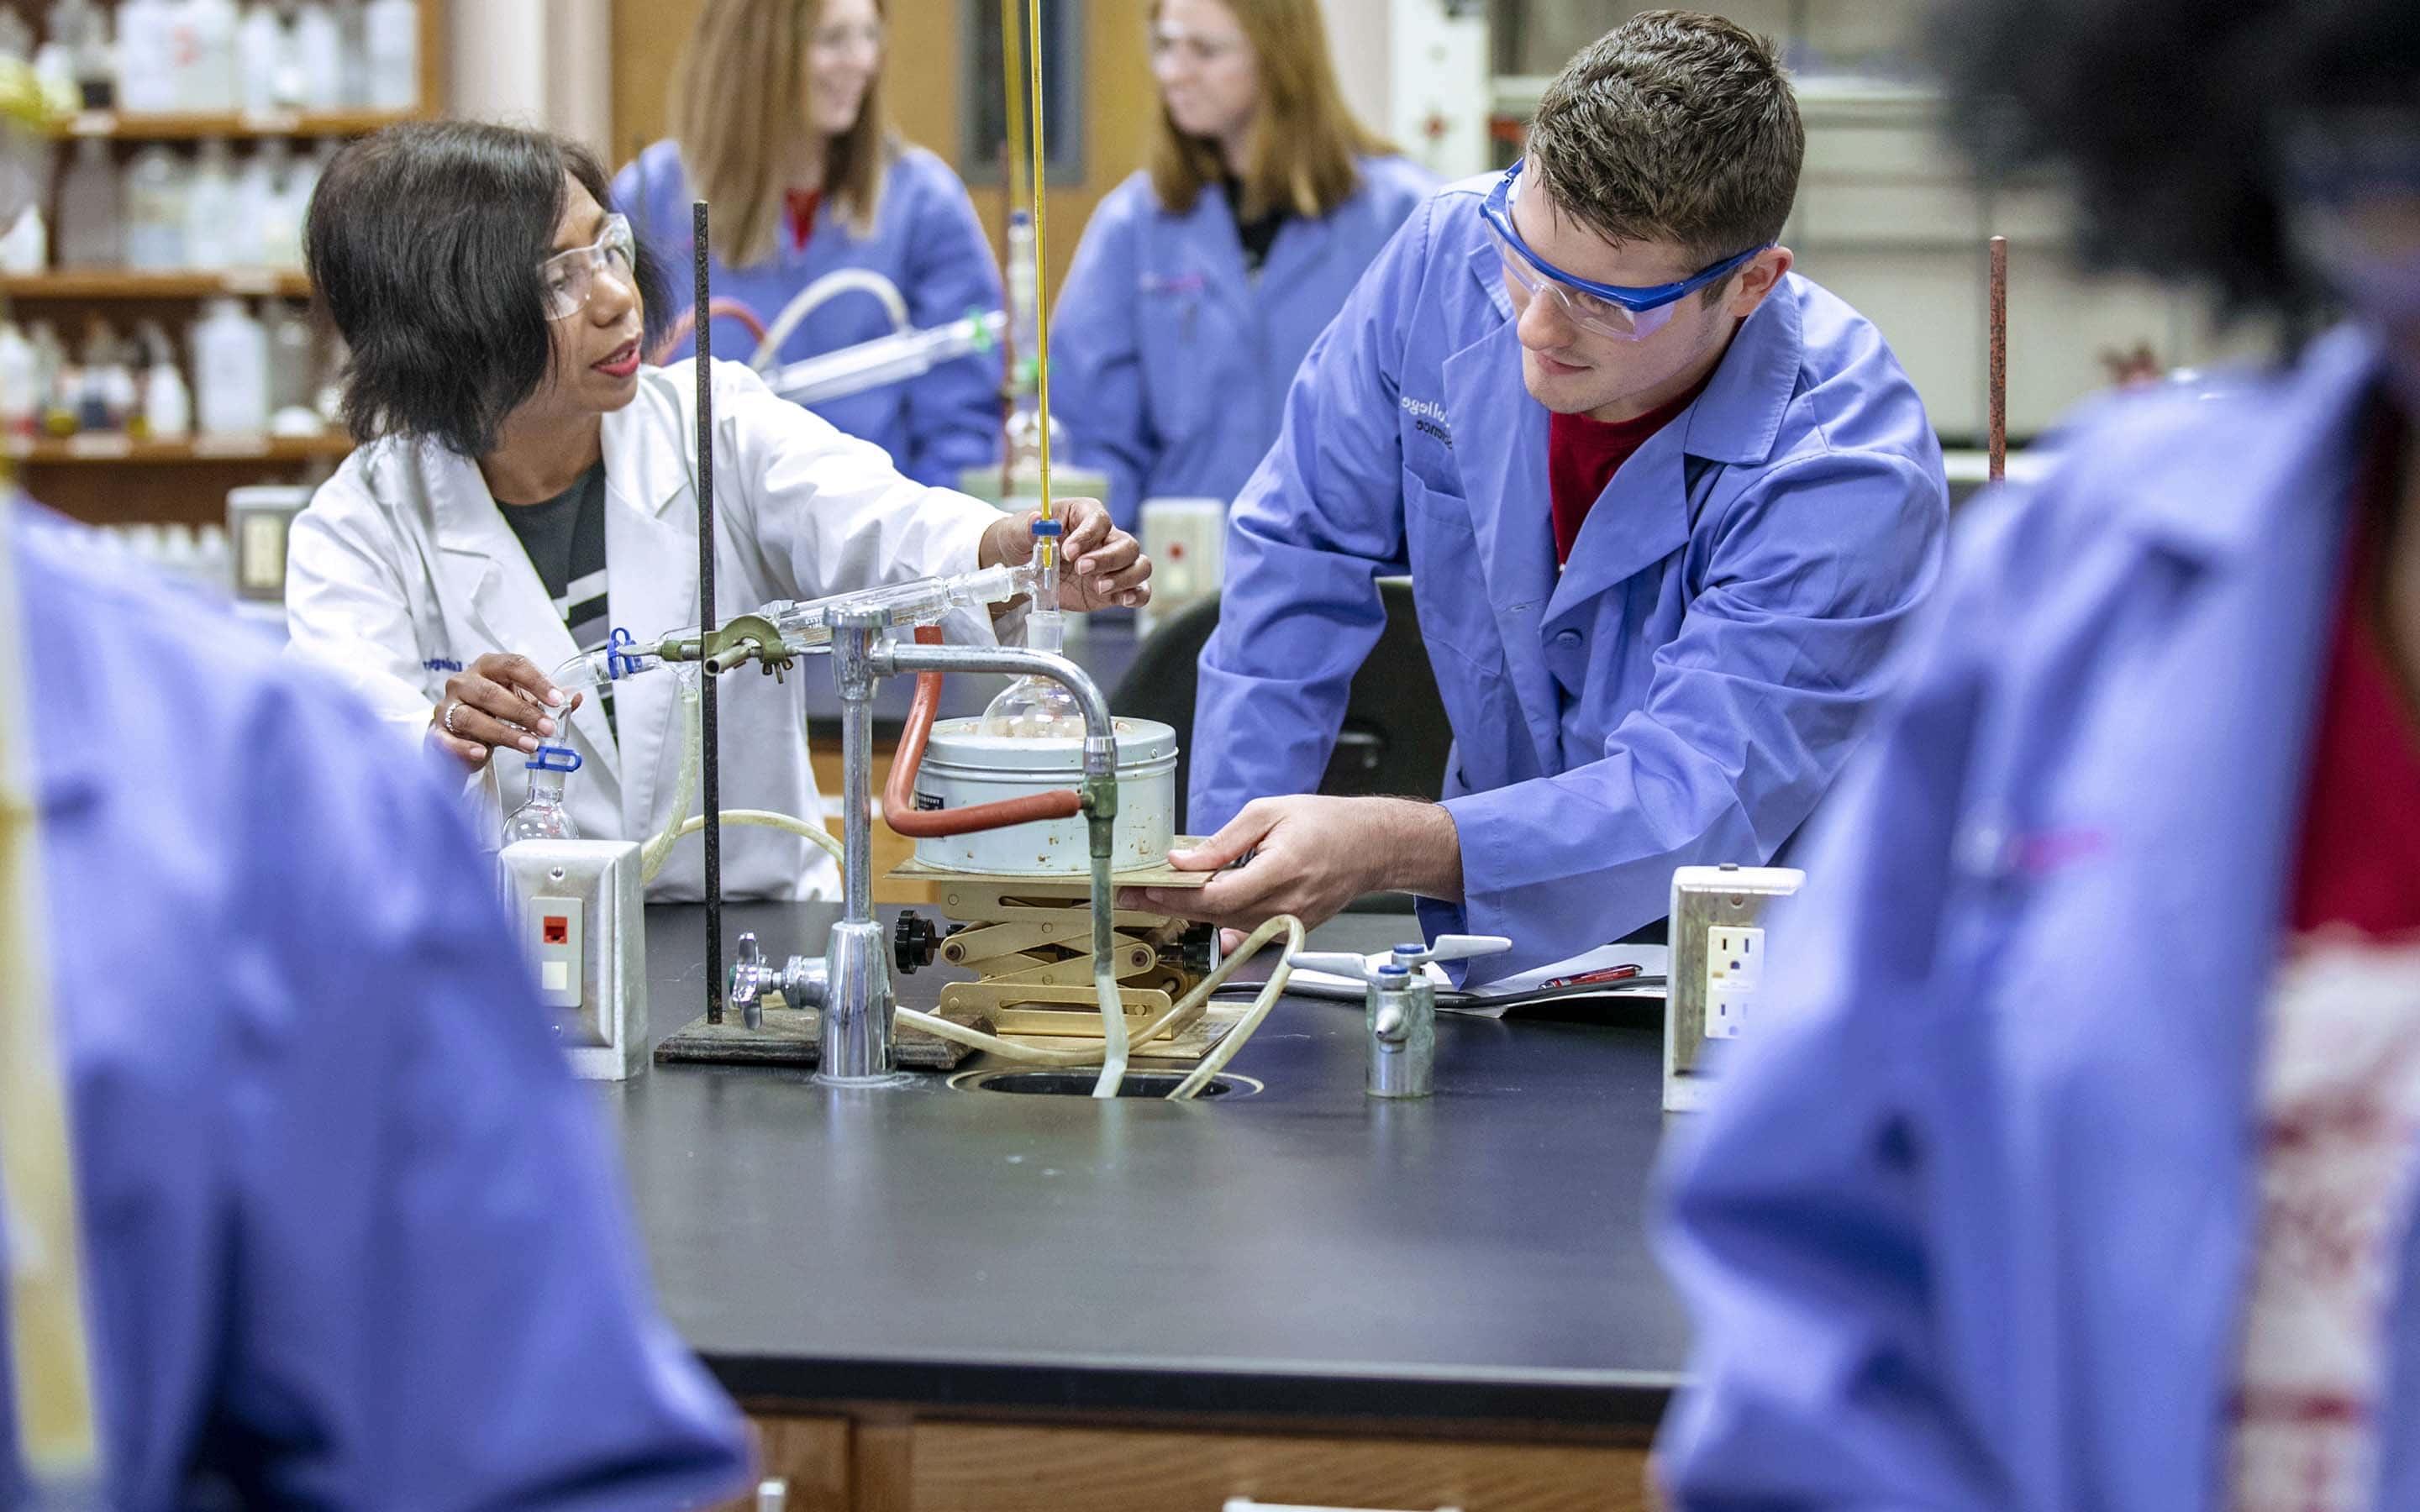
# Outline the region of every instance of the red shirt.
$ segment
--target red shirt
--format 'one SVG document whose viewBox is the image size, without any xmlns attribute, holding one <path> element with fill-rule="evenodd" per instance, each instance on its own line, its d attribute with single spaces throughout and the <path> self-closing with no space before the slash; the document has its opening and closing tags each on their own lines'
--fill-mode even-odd
<svg viewBox="0 0 2420 1512">
<path fill-rule="evenodd" d="M 802 252 L 809 241 L 822 197 L 821 191 L 785 191 L 785 205 L 793 252 Z"/>
<path fill-rule="evenodd" d="M 1631 420 L 1603 423 L 1580 414 L 1552 413 L 1549 422 L 1548 458 L 1553 520 L 1559 564 L 1565 564 L 1590 509 L 1621 468 L 1652 437 L 1697 399 L 1711 380 L 1719 364 L 1689 391 L 1655 410 Z"/>
<path fill-rule="evenodd" d="M 2420 934 L 2420 713 L 2388 653 L 2378 608 L 2385 521 L 2392 517 L 2401 427 L 2389 424 L 2368 469 L 2316 727 L 2290 921 L 2296 934 L 2328 925 L 2348 926 L 2374 938 Z"/>
</svg>

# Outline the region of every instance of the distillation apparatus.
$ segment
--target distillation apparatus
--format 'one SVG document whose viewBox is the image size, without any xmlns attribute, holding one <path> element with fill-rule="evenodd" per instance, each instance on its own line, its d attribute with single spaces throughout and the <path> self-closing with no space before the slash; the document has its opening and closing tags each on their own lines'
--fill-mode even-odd
<svg viewBox="0 0 2420 1512">
<path fill-rule="evenodd" d="M 1212 994 L 1267 943 L 1284 933 L 1290 954 L 1305 943 L 1298 919 L 1271 918 L 1222 963 L 1211 930 L 1195 971 L 1158 959 L 1182 924 L 1117 910 L 1122 792 L 1118 726 L 1094 679 L 1064 656 L 1060 580 L 1066 523 L 1052 496 L 1047 318 L 1037 287 L 1044 246 L 1042 88 L 1038 54 L 1029 48 L 1032 210 L 1015 226 L 1019 267 L 1016 341 L 1031 360 L 1015 367 L 1016 389 L 1031 385 L 1031 420 L 1008 453 L 1012 472 L 1030 448 L 1038 505 L 1030 562 L 801 601 L 779 600 L 718 625 L 713 620 L 714 499 L 711 321 L 697 325 L 696 488 L 699 511 L 700 624 L 640 640 L 617 629 L 607 646 L 566 661 L 551 680 L 567 696 L 636 676 L 679 675 L 685 733 L 673 819 L 639 850 L 643 877 L 653 877 L 684 835 L 705 833 L 709 1026 L 724 1027 L 725 994 L 750 1031 L 760 1027 L 769 994 L 789 1009 L 814 1009 L 819 1079 L 846 1086 L 886 1082 L 899 1066 L 894 1024 L 1028 1065 L 1100 1069 L 1094 1096 L 1116 1096 L 1137 1048 L 1168 1041 L 1205 1018 Z M 1037 1046 L 895 1003 L 892 950 L 873 906 L 873 702 L 878 680 L 902 673 L 918 676 L 917 700 L 884 795 L 884 818 L 902 834 L 924 841 L 1080 823 L 1082 868 L 1031 867 L 985 892 L 996 913 L 942 942 L 916 918 L 904 919 L 897 958 L 906 971 L 938 957 L 985 971 L 993 1003 L 1071 1003 L 1087 995 L 1099 1014 L 1098 1045 Z M 780 676 L 805 656 L 829 656 L 842 702 L 844 834 L 839 844 L 812 818 L 720 807 L 716 733 L 718 679 L 749 663 Z M 821 958 L 793 957 L 775 968 L 746 936 L 726 981 L 721 969 L 719 827 L 725 823 L 766 825 L 795 833 L 838 856 L 844 907 Z M 988 801 L 946 802 L 916 788 L 945 672 L 1016 676 L 976 724 L 976 735 L 1055 759 L 1056 748 L 1078 755 L 1075 783 Z M 1187 1100 L 1208 1084 L 1265 1019 L 1289 977 L 1282 957 L 1261 992 L 1170 1094 Z M 1025 646 L 945 645 L 940 626 L 956 610 L 981 610 L 1027 602 Z M 694 310 L 721 313 L 711 293 L 709 207 L 693 206 Z M 1172 841 L 1172 788 L 1142 846 L 1156 864 Z M 998 335 L 1001 317 L 973 316 L 954 341 Z M 1074 908 L 1032 905 L 1044 898 L 1085 911 L 1089 949 L 1071 938 Z M 1016 0 L 1003 0 L 1004 43 L 1015 38 Z M 1040 36 L 1040 0 L 1027 0 L 1026 29 Z M 1131 991 L 1121 980 L 1154 971 L 1149 992 Z M 797 394 L 805 379 L 794 372 L 774 387 Z M 560 770 L 534 761 L 551 793 Z M 945 866 L 938 875 L 999 883 Z M 1046 942 L 1035 948 L 1001 944 L 1001 935 Z M 1013 63 L 1007 69 L 1013 108 L 1020 83 Z M 1063 1023 L 1030 1032 L 1068 1039 Z M 778 348 L 780 332 L 767 332 L 759 352 Z M 690 816 L 703 777 L 703 811 Z M 1171 761 L 1174 734 L 1159 725 Z"/>
<path fill-rule="evenodd" d="M 690 625 L 641 642 L 618 631 L 610 645 L 565 662 L 551 678 L 565 693 L 593 693 L 612 683 L 645 675 L 679 675 L 687 731 L 673 822 L 642 848 L 645 875 L 653 876 L 679 840 L 708 825 L 706 815 L 690 817 L 701 746 L 696 712 L 702 680 L 754 662 L 768 673 L 786 673 L 802 656 L 830 656 L 843 703 L 844 835 L 837 848 L 822 827 L 790 816 L 743 810 L 720 812 L 716 820 L 782 827 L 838 852 L 845 907 L 822 958 L 795 958 L 777 970 L 744 947 L 729 979 L 731 1002 L 753 1020 L 768 991 L 778 991 L 789 1006 L 819 1009 L 819 1077 L 847 1086 L 880 1083 L 895 1071 L 894 1022 L 1021 1063 L 1064 1068 L 1099 1066 L 1096 1095 L 1115 1095 L 1133 1050 L 1189 1027 L 1236 967 L 1281 932 L 1299 949 L 1300 924 L 1274 919 L 1157 1017 L 1131 1030 L 1118 980 L 1121 948 L 1113 868 L 1120 794 L 1116 725 L 1095 683 L 1054 649 L 939 644 L 939 625 L 953 612 L 1023 599 L 1055 603 L 1058 520 L 1037 520 L 1035 561 L 802 602 L 780 600 L 709 630 Z M 1052 740 L 1075 732 L 1082 746 L 1079 787 L 923 815 L 902 800 L 931 723 L 929 697 L 895 767 L 887 810 L 894 819 L 937 834 L 957 834 L 1079 816 L 1084 824 L 1094 995 L 1100 1012 L 1100 1048 L 1041 1048 L 897 1005 L 890 978 L 891 943 L 872 906 L 873 694 L 878 678 L 909 672 L 930 678 L 952 671 L 1017 674 L 980 721 L 983 728 Z M 1193 1096 L 1249 1038 L 1284 987 L 1282 964 L 1251 1007 L 1172 1095 Z M 1032 609 L 1046 641 L 1057 609 Z"/>
</svg>

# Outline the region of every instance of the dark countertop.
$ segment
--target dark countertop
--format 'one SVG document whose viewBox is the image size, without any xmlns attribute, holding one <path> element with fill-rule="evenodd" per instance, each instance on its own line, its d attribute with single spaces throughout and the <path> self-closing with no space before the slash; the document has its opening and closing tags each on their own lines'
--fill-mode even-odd
<svg viewBox="0 0 2420 1512">
<path fill-rule="evenodd" d="M 1141 641 L 1131 611 L 1103 611 L 1090 615 L 1068 615 L 1064 654 L 1097 680 L 1104 694 L 1112 693 L 1135 657 Z M 827 658 L 818 656 L 804 663 L 806 713 L 816 737 L 838 739 L 841 702 Z M 939 718 L 980 716 L 995 696 L 1012 681 L 1004 676 L 957 674 L 945 679 Z M 915 678 L 902 676 L 880 679 L 876 687 L 875 724 L 878 739 L 895 740 L 904 723 L 914 693 Z"/>
<path fill-rule="evenodd" d="M 1289 997 L 1231 1066 L 1266 1090 L 1188 1104 L 953 1091 L 932 1077 L 908 1088 L 836 1092 L 794 1071 L 659 1066 L 604 1095 L 620 1133 L 654 1273 L 674 1323 L 736 1395 L 804 1402 L 888 1401 L 934 1406 L 1452 1421 L 1544 1429 L 1644 1427 L 1655 1421 L 1684 1358 L 1684 1318 L 1643 1240 L 1643 1195 L 1659 1135 L 1660 1033 L 1652 1020 L 1602 1026 L 1440 1018 L 1435 1098 L 1393 1104 L 1364 1097 L 1358 1006 Z M 650 909 L 651 1030 L 659 1040 L 702 1010 L 702 910 Z M 751 903 L 726 910 L 726 933 L 754 928 L 770 956 L 821 949 L 827 905 Z M 1376 949 L 1403 933 L 1402 918 L 1345 916 L 1316 936 L 1326 946 Z M 931 971 L 898 980 L 902 1003 L 929 1007 L 943 979 Z"/>
</svg>

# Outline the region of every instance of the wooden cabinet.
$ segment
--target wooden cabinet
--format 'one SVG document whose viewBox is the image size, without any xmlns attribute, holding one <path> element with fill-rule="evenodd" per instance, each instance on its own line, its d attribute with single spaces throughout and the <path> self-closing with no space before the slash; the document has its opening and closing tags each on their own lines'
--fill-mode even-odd
<svg viewBox="0 0 2420 1512">
<path fill-rule="evenodd" d="M 1450 1506 L 1464 1512 L 1640 1512 L 1650 1507 L 1644 1446 L 1617 1443 L 1508 1443 L 1459 1440 L 1032 1424 L 771 1415 L 757 1418 L 765 1474 L 787 1482 L 786 1512 L 1218 1512 L 1233 1497 L 1282 1505 L 1420 1511 Z"/>
</svg>

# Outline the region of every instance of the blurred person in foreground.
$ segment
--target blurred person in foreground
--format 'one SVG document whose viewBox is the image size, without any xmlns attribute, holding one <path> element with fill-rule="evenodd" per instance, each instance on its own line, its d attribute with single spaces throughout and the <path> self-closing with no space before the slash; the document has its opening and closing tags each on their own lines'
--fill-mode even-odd
<svg viewBox="0 0 2420 1512">
<path fill-rule="evenodd" d="M 1692 1388 L 1666 1422 L 1660 1458 L 1682 1506 L 2342 1509 L 2420 1505 L 2420 17 L 2408 1 L 1965 0 L 1939 8 L 1948 100 L 1990 170 L 2068 166 L 2102 262 L 2216 285 L 2240 312 L 2298 322 L 2323 307 L 2342 317 L 2278 367 L 2200 391 L 2133 392 L 2088 409 L 2042 484 L 1978 505 L 1896 705 L 1845 780 L 1776 948 L 1794 974 L 1666 1171 L 1665 1254 L 1698 1326 Z"/>
<path fill-rule="evenodd" d="M 745 1467 L 737 1414 L 658 1314 L 597 1108 L 567 1073 L 494 900 L 493 880 L 443 787 L 347 698 L 199 602 L 152 584 L 93 534 L 0 490 L 0 1507 L 662 1508 L 731 1494 Z M 0 148 L 0 202 L 39 183 L 37 140 L 19 131 Z M 0 104 L 38 117 L 21 65 L 0 65 Z"/>
</svg>

